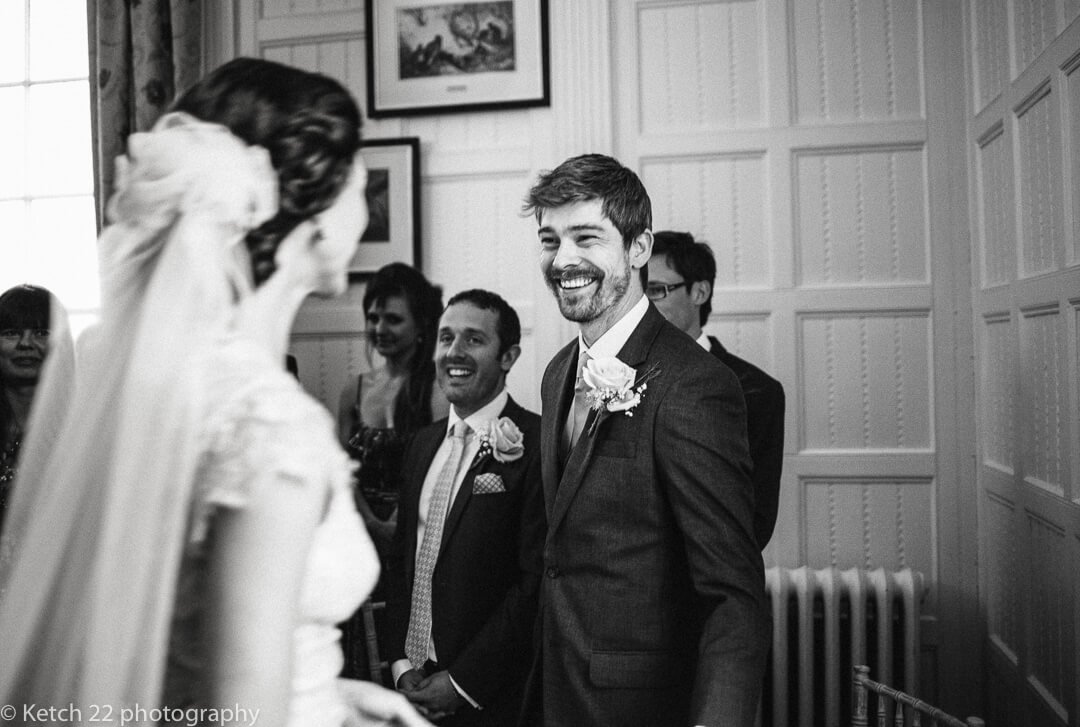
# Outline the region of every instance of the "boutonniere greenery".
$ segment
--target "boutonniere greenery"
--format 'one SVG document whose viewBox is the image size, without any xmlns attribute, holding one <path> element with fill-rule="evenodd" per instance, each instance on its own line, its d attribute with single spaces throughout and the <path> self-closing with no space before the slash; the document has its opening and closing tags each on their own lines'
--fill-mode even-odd
<svg viewBox="0 0 1080 727">
<path fill-rule="evenodd" d="M 516 424 L 508 417 L 502 417 L 497 419 L 492 419 L 478 433 L 480 447 L 476 459 L 477 465 L 489 456 L 501 463 L 513 462 L 523 456 L 524 450 L 524 443 L 523 434 Z"/>
<path fill-rule="evenodd" d="M 633 415 L 633 411 L 640 403 L 650 381 L 661 372 L 656 364 L 639 376 L 636 370 L 614 357 L 599 357 L 587 361 L 582 373 L 582 378 L 587 390 L 585 395 L 589 408 L 597 411 L 598 415 L 594 417 L 588 433 L 593 433 L 601 421 L 608 413 L 621 412 L 629 417 Z"/>
</svg>

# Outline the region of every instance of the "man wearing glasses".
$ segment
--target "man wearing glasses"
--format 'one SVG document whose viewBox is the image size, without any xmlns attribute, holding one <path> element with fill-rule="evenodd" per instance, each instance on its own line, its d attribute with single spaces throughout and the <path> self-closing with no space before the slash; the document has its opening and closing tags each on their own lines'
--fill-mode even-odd
<svg viewBox="0 0 1080 727">
<path fill-rule="evenodd" d="M 693 338 L 735 373 L 742 387 L 747 411 L 747 436 L 753 467 L 753 480 L 755 496 L 754 536 L 762 551 L 771 539 L 777 517 L 779 489 L 783 458 L 785 395 L 781 384 L 758 367 L 728 352 L 716 338 L 702 332 L 710 314 L 716 265 L 712 250 L 704 242 L 695 242 L 693 236 L 686 232 L 660 231 L 654 234 L 653 252 L 648 265 L 649 279 L 645 291 L 647 296 L 668 320 Z"/>
</svg>

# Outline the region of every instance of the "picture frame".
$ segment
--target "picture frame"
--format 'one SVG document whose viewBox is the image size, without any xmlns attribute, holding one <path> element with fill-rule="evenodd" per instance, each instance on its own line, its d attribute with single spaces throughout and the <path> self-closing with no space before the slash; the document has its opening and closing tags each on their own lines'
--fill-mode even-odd
<svg viewBox="0 0 1080 727">
<path fill-rule="evenodd" d="M 492 2 L 433 0 L 370 0 L 365 4 L 367 80 L 367 112 L 372 118 L 509 109 L 550 105 L 548 0 L 496 0 Z"/>
<path fill-rule="evenodd" d="M 419 268 L 421 259 L 420 176 L 420 144 L 418 137 L 371 139 L 361 141 L 361 152 L 368 175 L 365 193 L 370 221 L 359 241 L 357 250 L 349 264 L 350 277 L 354 278 L 372 274 L 385 265 L 394 262 L 403 262 Z"/>
</svg>

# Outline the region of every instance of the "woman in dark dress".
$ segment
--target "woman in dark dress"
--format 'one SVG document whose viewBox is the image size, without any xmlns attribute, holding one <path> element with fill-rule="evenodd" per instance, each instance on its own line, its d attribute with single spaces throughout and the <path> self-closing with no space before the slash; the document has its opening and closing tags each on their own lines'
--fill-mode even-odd
<svg viewBox="0 0 1080 727">
<path fill-rule="evenodd" d="M 435 383 L 433 356 L 438 320 L 442 310 L 441 290 L 414 268 L 403 263 L 392 263 L 380 269 L 368 284 L 363 300 L 368 351 L 378 353 L 382 362 L 348 383 L 339 400 L 339 434 L 347 452 L 358 464 L 356 499 L 358 508 L 383 559 L 394 531 L 403 457 L 409 439 L 416 430 L 449 414 L 449 405 Z M 357 614 L 344 628 L 347 676 L 369 679 L 361 618 Z M 373 596 L 378 600 L 382 582 Z"/>
</svg>

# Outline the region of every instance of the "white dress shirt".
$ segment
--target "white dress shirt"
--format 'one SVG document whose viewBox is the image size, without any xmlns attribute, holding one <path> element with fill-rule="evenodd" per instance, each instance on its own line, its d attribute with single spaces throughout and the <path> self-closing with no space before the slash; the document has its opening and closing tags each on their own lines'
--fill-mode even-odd
<svg viewBox="0 0 1080 727">
<path fill-rule="evenodd" d="M 587 345 L 580 331 L 578 338 L 578 362 L 582 360 L 582 356 L 586 353 L 593 359 L 604 357 L 615 357 L 623 347 L 633 332 L 644 317 L 648 309 L 649 303 L 648 299 L 643 293 L 640 298 L 630 310 L 595 341 L 591 346 Z M 571 406 L 564 428 L 564 443 L 572 440 L 571 432 L 574 426 L 574 407 Z"/>
<path fill-rule="evenodd" d="M 504 387 L 491 402 L 464 418 L 471 431 L 466 440 L 460 465 L 454 479 L 446 513 L 451 511 L 454 501 L 471 463 L 480 449 L 479 432 L 485 429 L 490 421 L 498 418 L 508 402 L 508 392 Z M 455 407 L 451 406 L 445 435 L 430 464 L 420 493 L 416 538 L 416 557 L 418 557 L 426 528 L 427 518 L 435 486 L 442 468 L 449 458 L 452 449 L 451 434 L 457 422 L 463 419 L 458 415 Z M 400 659 L 391 666 L 392 677 L 395 685 L 402 674 L 412 668 L 418 668 L 423 665 L 412 665 L 408 659 Z M 438 662 L 434 642 L 429 634 L 427 655 L 431 661 Z M 474 707 L 481 708 L 450 676 L 456 690 Z"/>
</svg>

